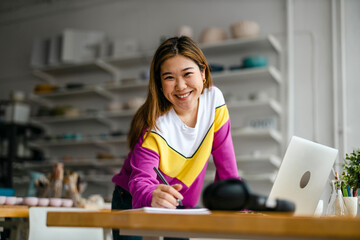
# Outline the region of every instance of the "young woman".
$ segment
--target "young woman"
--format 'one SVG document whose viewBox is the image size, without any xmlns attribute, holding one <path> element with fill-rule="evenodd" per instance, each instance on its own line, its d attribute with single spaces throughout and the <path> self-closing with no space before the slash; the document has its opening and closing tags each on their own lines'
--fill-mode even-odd
<svg viewBox="0 0 360 240">
<path fill-rule="evenodd" d="M 193 40 L 185 36 L 171 38 L 162 43 L 156 51 L 151 64 L 148 94 L 146 101 L 140 108 L 133 118 L 128 136 L 130 151 L 119 174 L 115 175 L 112 180 L 116 184 L 112 202 L 112 209 L 124 209 L 139 208 L 147 206 L 169 208 L 176 208 L 180 199 L 185 207 L 189 208 L 197 206 L 200 197 L 209 157 L 212 153 L 216 171 L 215 181 L 228 178 L 238 178 L 238 173 L 230 129 L 230 120 L 228 111 L 221 91 L 213 85 L 208 64 L 202 52 Z M 170 186 L 164 184 L 154 171 L 154 167 L 158 168 Z"/>
</svg>

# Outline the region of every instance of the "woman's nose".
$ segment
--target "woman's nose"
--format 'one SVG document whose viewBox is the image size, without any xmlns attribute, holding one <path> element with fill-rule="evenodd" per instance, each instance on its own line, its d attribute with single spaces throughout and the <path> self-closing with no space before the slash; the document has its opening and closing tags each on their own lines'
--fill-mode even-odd
<svg viewBox="0 0 360 240">
<path fill-rule="evenodd" d="M 180 91 L 186 88 L 187 86 L 186 81 L 182 78 L 177 78 L 176 83 L 176 90 Z"/>
</svg>

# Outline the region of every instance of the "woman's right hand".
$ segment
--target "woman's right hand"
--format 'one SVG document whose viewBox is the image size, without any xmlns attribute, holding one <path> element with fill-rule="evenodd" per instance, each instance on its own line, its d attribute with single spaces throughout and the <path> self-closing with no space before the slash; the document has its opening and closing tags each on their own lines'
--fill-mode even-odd
<svg viewBox="0 0 360 240">
<path fill-rule="evenodd" d="M 182 189 L 182 184 L 176 184 L 171 186 L 163 184 L 159 184 L 155 190 L 153 191 L 152 198 L 151 206 L 154 207 L 166 208 L 170 208 L 175 209 L 178 205 L 178 200 L 183 200 L 183 196 L 178 192 Z"/>
</svg>

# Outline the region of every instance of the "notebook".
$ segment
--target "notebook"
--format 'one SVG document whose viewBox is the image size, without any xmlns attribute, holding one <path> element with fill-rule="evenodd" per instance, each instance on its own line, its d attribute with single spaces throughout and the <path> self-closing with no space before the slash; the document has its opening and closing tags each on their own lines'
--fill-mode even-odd
<svg viewBox="0 0 360 240">
<path fill-rule="evenodd" d="M 295 136 L 291 138 L 291 139 L 280 167 L 272 189 L 268 198 L 276 199 L 276 198 L 293 201 L 296 206 L 295 215 L 313 215 L 320 199 L 332 168 L 338 153 L 337 149 L 332 148 Z"/>
</svg>

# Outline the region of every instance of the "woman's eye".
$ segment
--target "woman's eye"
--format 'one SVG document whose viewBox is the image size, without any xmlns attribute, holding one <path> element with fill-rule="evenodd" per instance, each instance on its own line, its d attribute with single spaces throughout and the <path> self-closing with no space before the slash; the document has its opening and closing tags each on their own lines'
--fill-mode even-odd
<svg viewBox="0 0 360 240">
<path fill-rule="evenodd" d="M 184 76 L 189 76 L 193 74 L 192 72 L 187 72 L 187 74 L 186 72 Z"/>
<path fill-rule="evenodd" d="M 167 80 L 172 80 L 174 78 L 172 76 L 168 76 L 163 79 Z"/>
</svg>

